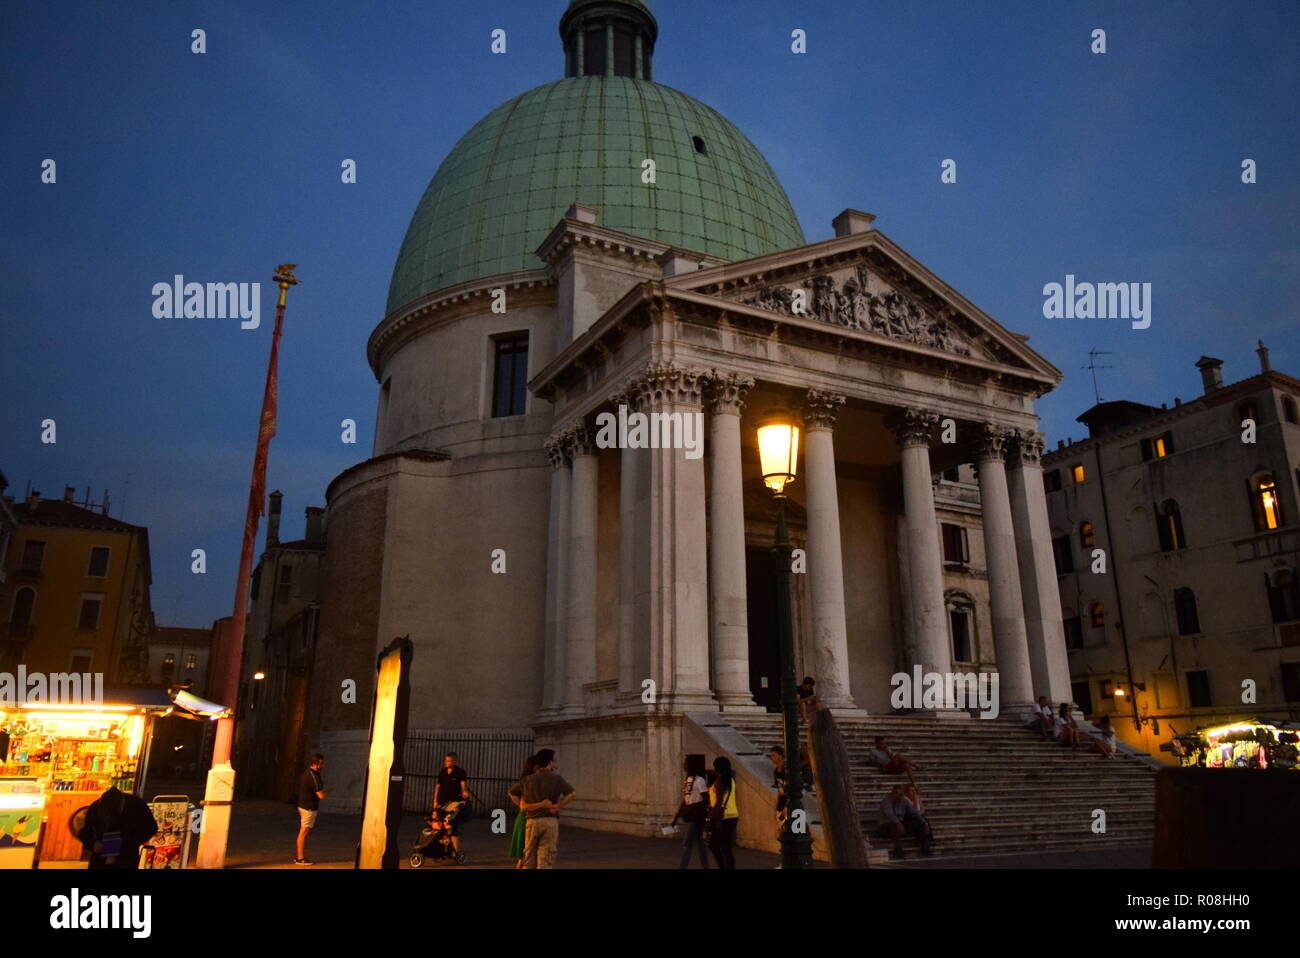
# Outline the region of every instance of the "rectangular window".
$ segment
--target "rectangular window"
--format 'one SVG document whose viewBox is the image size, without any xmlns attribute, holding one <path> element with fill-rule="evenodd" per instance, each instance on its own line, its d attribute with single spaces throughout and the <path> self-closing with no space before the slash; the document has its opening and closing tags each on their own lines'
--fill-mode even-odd
<svg viewBox="0 0 1300 958">
<path fill-rule="evenodd" d="M 1082 463 L 1071 465 L 1070 469 L 1072 480 L 1075 484 L 1083 483 L 1085 479 L 1085 469 Z"/>
<path fill-rule="evenodd" d="M 163 681 L 169 682 L 174 673 L 175 657 L 174 653 L 167 653 L 164 657 L 161 666 L 161 674 Z"/>
<path fill-rule="evenodd" d="M 1300 701 L 1300 662 L 1283 662 L 1281 666 L 1283 697 L 1285 701 L 1292 702 Z"/>
<path fill-rule="evenodd" d="M 584 38 L 584 75 L 604 76 L 606 72 L 607 54 L 605 30 L 602 26 L 594 29 L 586 30 Z"/>
<path fill-rule="evenodd" d="M 956 483 L 960 481 L 960 470 L 959 466 L 954 468 L 943 470 L 942 477 L 944 481 Z"/>
<path fill-rule="evenodd" d="M 614 58 L 615 76 L 630 77 L 634 76 L 635 58 L 635 33 L 617 24 L 614 28 Z"/>
<path fill-rule="evenodd" d="M 1212 699 L 1208 672 L 1204 670 L 1186 672 L 1188 691 L 1189 705 L 1193 708 L 1203 708 L 1212 706 Z"/>
<path fill-rule="evenodd" d="M 1171 433 L 1167 432 L 1160 436 L 1143 439 L 1141 443 L 1143 461 L 1150 461 L 1168 456 L 1173 450 L 1172 437 Z"/>
<path fill-rule="evenodd" d="M 191 672 L 195 670 L 197 666 L 197 658 L 196 654 L 192 653 L 187 655 L 186 666 L 186 670 Z"/>
<path fill-rule="evenodd" d="M 1059 470 L 1054 469 L 1043 473 L 1044 488 L 1047 493 L 1058 491 L 1062 488 L 1061 474 Z"/>
<path fill-rule="evenodd" d="M 37 573 L 41 570 L 45 548 L 45 541 L 27 540 L 24 544 L 20 573 Z"/>
<path fill-rule="evenodd" d="M 495 338 L 493 402 L 492 417 L 501 417 L 523 415 L 525 411 L 527 390 L 528 334 L 524 333 Z"/>
<path fill-rule="evenodd" d="M 1080 712 L 1085 716 L 1091 714 L 1093 711 L 1091 691 L 1089 681 L 1072 682 L 1072 697 Z"/>
<path fill-rule="evenodd" d="M 1099 680 L 1098 685 L 1099 695 L 1103 702 L 1114 697 L 1114 684 L 1112 680 Z"/>
<path fill-rule="evenodd" d="M 973 647 L 970 624 L 970 611 L 965 609 L 954 609 L 949 612 L 954 662 L 974 662 Z"/>
<path fill-rule="evenodd" d="M 1063 620 L 1063 625 L 1067 649 L 1071 650 L 1083 648 L 1083 637 L 1081 620 L 1077 615 Z"/>
<path fill-rule="evenodd" d="M 1072 551 L 1070 538 L 1068 535 L 1054 538 L 1052 542 L 1058 576 L 1074 572 Z"/>
<path fill-rule="evenodd" d="M 291 593 L 292 586 L 293 568 L 291 564 L 285 564 L 280 567 L 279 580 L 276 597 L 276 602 L 285 602 L 289 600 Z"/>
<path fill-rule="evenodd" d="M 965 564 L 969 562 L 969 557 L 967 531 L 963 526 L 947 523 L 941 523 L 941 527 L 944 557 L 945 562 Z"/>
<path fill-rule="evenodd" d="M 102 578 L 106 577 L 108 573 L 110 553 L 110 548 L 96 546 L 91 548 L 88 566 L 86 575 L 89 577 Z"/>
<path fill-rule="evenodd" d="M 98 627 L 103 598 L 102 594 L 82 594 L 78 625 L 78 629 L 82 631 L 94 631 Z"/>
<path fill-rule="evenodd" d="M 73 649 L 70 655 L 69 671 L 76 673 L 86 673 L 91 671 L 91 667 L 93 660 L 93 650 L 85 649 Z"/>
</svg>

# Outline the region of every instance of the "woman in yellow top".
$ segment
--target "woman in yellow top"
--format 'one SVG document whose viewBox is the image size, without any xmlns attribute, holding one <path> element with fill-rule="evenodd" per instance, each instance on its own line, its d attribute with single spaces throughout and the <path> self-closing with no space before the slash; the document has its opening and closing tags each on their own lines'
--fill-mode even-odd
<svg viewBox="0 0 1300 958">
<path fill-rule="evenodd" d="M 739 816 L 736 796 L 736 781 L 730 760 L 724 757 L 718 757 L 713 764 L 715 779 L 709 790 L 711 835 L 709 843 L 719 869 L 735 869 L 733 849 Z"/>
</svg>

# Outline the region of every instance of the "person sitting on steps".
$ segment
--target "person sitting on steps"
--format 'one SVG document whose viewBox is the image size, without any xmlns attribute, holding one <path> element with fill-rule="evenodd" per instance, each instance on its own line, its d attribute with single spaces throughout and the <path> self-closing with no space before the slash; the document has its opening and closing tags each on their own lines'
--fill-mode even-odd
<svg viewBox="0 0 1300 958">
<path fill-rule="evenodd" d="M 879 768 L 882 774 L 905 774 L 914 785 L 914 772 L 919 771 L 921 767 L 905 756 L 893 753 L 889 748 L 883 736 L 876 736 L 874 747 L 867 752 L 867 763 Z"/>
</svg>

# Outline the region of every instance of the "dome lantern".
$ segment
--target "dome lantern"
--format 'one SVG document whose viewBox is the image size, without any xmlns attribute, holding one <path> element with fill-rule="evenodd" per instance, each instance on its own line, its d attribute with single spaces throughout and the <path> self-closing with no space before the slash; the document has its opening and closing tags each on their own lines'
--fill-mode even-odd
<svg viewBox="0 0 1300 958">
<path fill-rule="evenodd" d="M 657 23 L 643 0 L 572 0 L 560 22 L 560 33 L 565 46 L 565 77 L 598 76 L 612 76 L 652 80 L 652 56 L 657 34 Z"/>
</svg>

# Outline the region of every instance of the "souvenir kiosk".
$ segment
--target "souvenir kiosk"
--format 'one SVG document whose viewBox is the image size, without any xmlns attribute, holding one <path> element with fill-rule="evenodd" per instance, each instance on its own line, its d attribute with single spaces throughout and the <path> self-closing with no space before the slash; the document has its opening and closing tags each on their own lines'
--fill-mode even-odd
<svg viewBox="0 0 1300 958">
<path fill-rule="evenodd" d="M 173 710 L 174 704 L 166 692 L 155 689 L 107 690 L 100 704 L 30 703 L 0 708 L 0 821 L 7 821 L 27 813 L 20 839 L 33 847 L 37 861 L 79 860 L 83 849 L 69 828 L 69 820 L 77 811 L 92 804 L 102 792 L 114 786 L 125 792 L 142 794 L 154 719 Z M 30 809 L 9 807 L 38 801 L 41 824 L 37 840 Z M 16 836 L 12 829 L 5 828 L 5 835 Z"/>
<path fill-rule="evenodd" d="M 1177 756 L 1181 765 L 1223 769 L 1258 769 L 1269 768 L 1300 770 L 1300 722 L 1274 720 L 1252 719 L 1198 729 L 1175 736 L 1173 740 L 1162 747 Z"/>
</svg>

